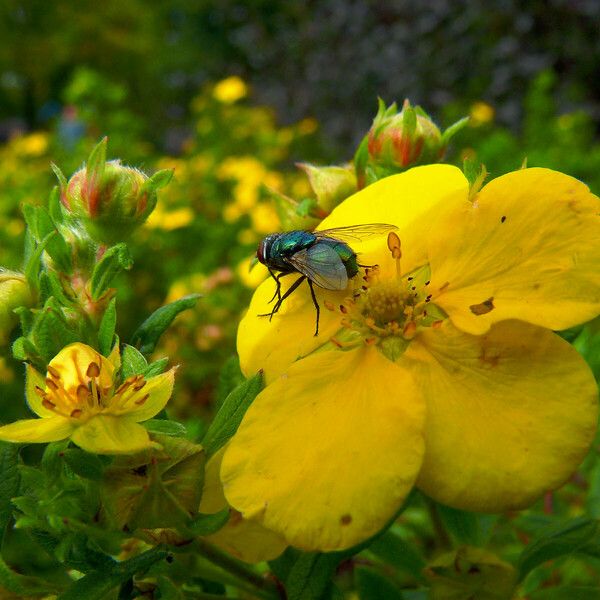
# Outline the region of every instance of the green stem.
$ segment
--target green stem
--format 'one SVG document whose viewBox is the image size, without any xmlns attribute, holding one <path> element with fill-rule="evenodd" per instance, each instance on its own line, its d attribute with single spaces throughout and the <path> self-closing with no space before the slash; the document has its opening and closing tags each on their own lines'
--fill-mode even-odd
<svg viewBox="0 0 600 600">
<path fill-rule="evenodd" d="M 428 498 L 425 498 L 426 504 L 430 517 L 434 531 L 438 547 L 443 550 L 451 550 L 453 546 L 451 539 L 445 528 L 434 501 Z"/>
<path fill-rule="evenodd" d="M 279 600 L 281 597 L 275 583 L 265 578 L 253 569 L 200 538 L 196 538 L 192 544 L 186 548 L 194 550 L 212 563 L 246 584 L 253 589 L 255 593 L 266 600 Z"/>
</svg>

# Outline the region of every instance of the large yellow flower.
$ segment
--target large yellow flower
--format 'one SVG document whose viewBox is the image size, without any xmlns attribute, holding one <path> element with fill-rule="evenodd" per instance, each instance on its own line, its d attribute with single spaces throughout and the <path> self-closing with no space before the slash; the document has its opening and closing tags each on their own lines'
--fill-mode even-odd
<svg viewBox="0 0 600 600">
<path fill-rule="evenodd" d="M 597 424 L 597 389 L 590 369 L 574 349 L 553 332 L 590 320 L 600 312 L 600 203 L 579 180 L 539 167 L 517 171 L 494 180 L 470 200 L 468 183 L 459 169 L 444 164 L 417 168 L 382 180 L 346 200 L 321 225 L 322 229 L 368 223 L 396 224 L 397 236 L 352 245 L 363 264 L 378 265 L 344 292 L 319 291 L 318 300 L 323 308 L 318 338 L 314 336 L 315 313 L 307 286 L 301 286 L 270 321 L 256 315 L 266 312 L 275 287 L 271 279 L 260 285 L 239 328 L 238 349 L 246 375 L 263 368 L 268 384 L 249 409 L 224 456 L 221 472 L 226 498 L 245 518 L 252 518 L 284 536 L 289 543 L 305 549 L 331 550 L 349 547 L 376 533 L 396 513 L 414 484 L 437 501 L 460 509 L 493 512 L 526 506 L 545 492 L 563 484 L 586 455 Z"/>
<path fill-rule="evenodd" d="M 22 420 L 0 427 L 0 440 L 18 443 L 52 442 L 68 438 L 87 452 L 106 454 L 118 454 L 138 452 L 153 445 L 145 428 L 138 423 L 151 418 L 163 409 L 171 396 L 175 369 L 147 379 L 140 375 L 131 376 L 118 386 L 116 382 L 116 372 L 121 364 L 117 348 L 108 359 L 89 346 L 79 343 L 74 343 L 64 348 L 49 363 L 46 377 L 27 365 L 26 398 L 30 409 L 41 418 Z"/>
</svg>

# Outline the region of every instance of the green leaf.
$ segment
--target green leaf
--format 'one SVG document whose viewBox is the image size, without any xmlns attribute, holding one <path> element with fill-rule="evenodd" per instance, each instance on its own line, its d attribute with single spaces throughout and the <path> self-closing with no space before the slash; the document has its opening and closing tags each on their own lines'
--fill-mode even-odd
<svg viewBox="0 0 600 600">
<path fill-rule="evenodd" d="M 18 468 L 19 464 L 19 447 L 14 444 L 0 442 L 0 536 L 3 533 L 11 517 L 13 508 L 12 499 L 18 494 L 20 477 Z"/>
<path fill-rule="evenodd" d="M 70 328 L 65 319 L 60 306 L 54 298 L 50 297 L 46 302 L 44 307 L 37 316 L 31 335 L 32 340 L 43 359 L 48 362 L 63 348 L 72 343 L 79 341 L 78 333 Z"/>
<path fill-rule="evenodd" d="M 285 581 L 285 586 L 288 600 L 323 600 L 331 584 L 331 579 L 341 559 L 341 553 L 306 553 L 298 552 L 298 556 L 294 562 Z"/>
<path fill-rule="evenodd" d="M 163 575 L 158 575 L 158 587 L 160 591 L 160 600 L 185 600 L 186 597 L 178 585 L 174 584 L 170 579 Z"/>
<path fill-rule="evenodd" d="M 360 600 L 403 600 L 403 595 L 395 585 L 387 578 L 383 575 L 371 569 L 360 566 L 354 570 L 355 581 Z"/>
<path fill-rule="evenodd" d="M 133 260 L 126 243 L 119 243 L 109 248 L 95 266 L 92 274 L 91 283 L 91 289 L 92 299 L 96 301 L 109 289 L 116 276 L 122 272 L 130 269 L 133 265 Z"/>
<path fill-rule="evenodd" d="M 116 313 L 116 298 L 113 298 L 108 305 L 100 323 L 98 334 L 98 340 L 100 353 L 105 356 L 109 355 L 113 347 L 113 343 L 115 334 L 117 314 Z"/>
<path fill-rule="evenodd" d="M 179 422 L 165 419 L 151 419 L 143 422 L 142 424 L 149 432 L 161 434 L 169 436 L 185 437 L 187 433 L 185 426 Z"/>
<path fill-rule="evenodd" d="M 0 556 L 0 587 L 21 597 L 33 595 L 47 594 L 53 592 L 57 592 L 56 588 L 53 584 L 34 577 L 21 575 L 12 570 L 4 561 Z"/>
<path fill-rule="evenodd" d="M 173 177 L 174 173 L 174 169 L 164 169 L 158 171 L 154 174 L 145 182 L 144 187 L 150 190 L 155 191 L 164 187 L 169 184 Z"/>
<path fill-rule="evenodd" d="M 200 294 L 193 294 L 184 297 L 174 302 L 161 307 L 154 312 L 151 316 L 142 323 L 132 336 L 132 343 L 139 349 L 142 354 L 147 355 L 153 352 L 158 341 L 161 336 L 170 325 L 178 314 L 185 310 L 195 307 Z"/>
<path fill-rule="evenodd" d="M 53 162 L 52 161 L 50 165 L 52 170 L 56 176 L 58 180 L 59 184 L 61 188 L 66 188 L 67 184 L 67 180 L 61 169 Z"/>
<path fill-rule="evenodd" d="M 51 232 L 42 239 L 40 243 L 36 245 L 34 250 L 29 256 L 26 262 L 24 271 L 27 281 L 32 288 L 39 291 L 39 274 L 41 266 L 41 257 L 49 241 L 58 234 L 55 232 Z"/>
<path fill-rule="evenodd" d="M 122 368 L 122 378 L 126 379 L 131 376 L 143 373 L 147 369 L 148 364 L 144 356 L 135 348 L 127 344 L 124 344 L 121 356 Z"/>
<path fill-rule="evenodd" d="M 531 600 L 596 600 L 600 599 L 600 587 L 576 586 L 562 586 L 539 590 L 530 593 L 526 596 Z"/>
<path fill-rule="evenodd" d="M 235 355 L 227 359 L 220 370 L 215 399 L 216 406 L 220 407 L 226 398 L 233 389 L 245 381 L 244 375 L 242 374 L 238 357 Z"/>
<path fill-rule="evenodd" d="M 467 125 L 469 121 L 469 117 L 465 117 L 451 125 L 443 132 L 442 137 L 442 142 L 444 145 L 448 143 L 453 136 L 461 130 Z"/>
<path fill-rule="evenodd" d="M 519 571 L 519 580 L 523 579 L 529 572 L 546 561 L 570 554 L 582 554 L 594 557 L 600 558 L 600 521 L 581 517 L 564 523 L 554 524 L 540 531 L 539 537 L 528 545 L 519 557 L 518 565 Z"/>
<path fill-rule="evenodd" d="M 70 448 L 63 451 L 61 455 L 65 462 L 71 469 L 76 474 L 85 479 L 100 481 L 103 476 L 105 465 L 101 459 L 97 455 L 89 453 L 79 449 L 74 448 Z"/>
<path fill-rule="evenodd" d="M 158 561 L 164 559 L 168 556 L 168 552 L 159 546 L 129 560 L 114 564 L 112 568 L 91 572 L 73 583 L 68 590 L 60 595 L 58 600 L 100 600 L 105 600 L 107 594 L 122 583 L 128 580 L 137 574 L 142 574 Z"/>
<path fill-rule="evenodd" d="M 230 512 L 228 507 L 214 514 L 199 514 L 186 525 L 186 529 L 193 535 L 203 537 L 213 534 L 220 530 L 227 522 L 229 520 Z"/>
<path fill-rule="evenodd" d="M 262 371 L 252 377 L 245 381 L 233 390 L 226 398 L 211 424 L 202 441 L 202 444 L 206 451 L 208 458 L 219 450 L 235 433 L 247 409 L 261 390 L 263 385 Z"/>
<path fill-rule="evenodd" d="M 59 224 L 63 222 L 64 216 L 61 206 L 60 199 L 60 191 L 58 186 L 54 186 L 50 194 L 48 204 L 48 209 L 50 216 L 52 220 L 55 224 Z"/>
<path fill-rule="evenodd" d="M 445 527 L 457 543 L 478 546 L 484 546 L 491 532 L 491 528 L 498 518 L 490 515 L 481 515 L 456 509 L 439 504 L 436 504 L 436 509 Z"/>
<path fill-rule="evenodd" d="M 422 572 L 426 565 L 425 561 L 414 546 L 404 540 L 392 530 L 388 530 L 371 544 L 367 550 L 389 565 L 410 575 L 420 582 L 425 582 Z"/>
</svg>

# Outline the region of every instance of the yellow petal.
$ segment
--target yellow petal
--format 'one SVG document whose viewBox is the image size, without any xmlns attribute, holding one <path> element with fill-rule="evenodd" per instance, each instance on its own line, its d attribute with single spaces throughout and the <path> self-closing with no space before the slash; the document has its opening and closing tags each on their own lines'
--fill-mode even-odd
<svg viewBox="0 0 600 600">
<path fill-rule="evenodd" d="M 226 498 L 245 518 L 258 520 L 266 527 L 283 535 L 289 544 L 308 550 L 333 550 L 351 547 L 379 531 L 399 508 L 412 486 L 420 467 L 423 449 L 422 428 L 424 413 L 423 401 L 408 371 L 384 358 L 377 349 L 370 347 L 345 352 L 330 351 L 314 354 L 293 364 L 286 374 L 267 386 L 250 407 L 225 453 L 221 473 Z"/>
<path fill-rule="evenodd" d="M 56 441 L 67 438 L 72 432 L 74 427 L 70 419 L 59 416 L 46 417 L 46 418 L 22 420 L 0 427 L 0 440 L 8 442 L 19 443 L 44 443 Z"/>
<path fill-rule="evenodd" d="M 131 399 L 127 406 L 135 407 L 128 414 L 138 422 L 144 421 L 153 417 L 161 411 L 166 405 L 171 396 L 173 388 L 176 368 L 172 368 L 166 372 L 148 379 L 146 385 L 138 392 Z M 141 401 L 147 395 L 147 399 L 140 404 L 136 404 L 136 400 Z"/>
<path fill-rule="evenodd" d="M 473 336 L 459 331 L 448 322 L 440 330 L 430 330 L 413 341 L 405 356 L 414 359 L 414 376 L 420 383 L 428 402 L 425 435 L 426 450 L 424 463 L 417 485 L 426 493 L 442 503 L 465 510 L 495 512 L 527 506 L 544 493 L 562 485 L 574 471 L 585 455 L 594 437 L 598 413 L 596 385 L 592 373 L 580 355 L 566 342 L 550 331 L 518 321 L 506 321 L 493 326 L 487 335 Z"/>
<path fill-rule="evenodd" d="M 325 300 L 339 305 L 347 294 L 330 292 L 315 287 L 316 298 L 321 308 L 319 327 L 319 335 L 315 336 L 316 313 L 307 283 L 303 282 L 284 302 L 279 312 L 271 319 L 257 315 L 268 313 L 274 304 L 269 303 L 275 292 L 275 282 L 270 278 L 259 286 L 252 298 L 248 311 L 240 323 L 237 336 L 237 346 L 242 370 L 248 377 L 263 369 L 267 383 L 285 371 L 289 365 L 299 358 L 305 356 L 327 342 L 340 328 L 340 315 L 326 309 Z M 298 275 L 290 275 L 282 279 L 282 295 L 297 279 Z"/>
<path fill-rule="evenodd" d="M 206 537 L 206 540 L 238 558 L 251 563 L 274 559 L 284 551 L 287 545 L 284 539 L 274 532 L 269 530 L 257 522 L 243 519 L 239 512 L 230 509 L 230 518 L 226 525 L 216 533 Z M 209 514 L 219 512 L 228 506 L 219 477 L 219 473 L 225 448 L 221 448 L 208 462 L 206 466 L 202 499 L 199 509 L 201 513 Z"/>
<path fill-rule="evenodd" d="M 45 390 L 46 386 L 45 378 L 30 365 L 26 365 L 26 381 L 25 394 L 27 403 L 30 409 L 36 414 L 41 417 L 53 417 L 57 415 L 54 412 L 43 406 L 41 398 L 36 391 L 36 387 Z"/>
<path fill-rule="evenodd" d="M 106 388 L 110 388 L 113 382 L 115 368 L 112 363 L 91 347 L 78 342 L 69 345 L 62 349 L 49 363 L 49 367 L 55 370 L 59 373 L 62 384 L 69 394 L 76 394 L 75 391 L 80 384 L 89 380 L 86 376 L 86 372 L 91 362 L 95 362 L 100 368 L 100 373 L 97 381 L 100 387 Z"/>
<path fill-rule="evenodd" d="M 460 329 L 474 334 L 485 333 L 493 322 L 514 318 L 557 330 L 568 328 L 592 318 L 600 312 L 600 203 L 584 184 L 573 178 L 547 169 L 533 168 L 510 173 L 491 182 L 477 196 L 474 203 L 458 202 L 431 236 L 430 252 L 432 301 L 445 310 Z"/>
<path fill-rule="evenodd" d="M 466 200 L 468 196 L 468 183 L 461 171 L 451 165 L 431 165 L 412 169 L 404 173 L 386 178 L 353 195 L 336 208 L 320 225 L 319 229 L 374 223 L 397 224 L 402 244 L 402 270 L 406 272 L 426 262 L 427 232 L 437 209 L 454 199 Z M 268 303 L 275 291 L 274 281 L 270 279 L 261 284 L 255 293 L 248 311 L 238 330 L 237 346 L 243 372 L 249 376 L 263 368 L 267 382 L 282 374 L 292 362 L 309 354 L 327 342 L 340 328 L 340 315 L 325 309 L 325 300 L 337 307 L 351 291 L 337 293 L 330 292 L 314 287 L 321 307 L 320 332 L 318 337 L 314 336 L 316 315 L 307 283 L 303 283 L 284 303 L 280 312 L 271 319 L 256 316 L 268 312 L 273 305 Z M 382 276 L 395 273 L 396 266 L 389 253 L 385 235 L 380 238 L 351 244 L 352 248 L 359 253 L 359 262 L 366 265 L 379 265 Z M 296 278 L 293 274 L 282 279 L 282 293 Z M 352 285 L 360 285 L 360 281 L 353 281 Z"/>
<path fill-rule="evenodd" d="M 88 452 L 102 454 L 131 454 L 155 446 L 151 441 L 145 428 L 130 418 L 103 414 L 98 414 L 91 418 L 76 429 L 71 436 L 73 442 Z"/>
</svg>

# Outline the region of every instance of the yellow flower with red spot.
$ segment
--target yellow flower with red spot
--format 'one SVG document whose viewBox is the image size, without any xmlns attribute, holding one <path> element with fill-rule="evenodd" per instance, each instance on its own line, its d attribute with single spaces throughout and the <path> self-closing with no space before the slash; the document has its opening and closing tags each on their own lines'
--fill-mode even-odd
<svg viewBox="0 0 600 600">
<path fill-rule="evenodd" d="M 268 384 L 248 410 L 222 461 L 221 476 L 227 501 L 247 519 L 253 519 L 283 536 L 288 543 L 305 549 L 334 550 L 352 546 L 376 533 L 395 515 L 414 485 L 439 502 L 464 510 L 494 512 L 525 507 L 546 492 L 565 483 L 585 455 L 597 430 L 597 388 L 590 369 L 577 352 L 554 332 L 590 320 L 600 312 L 600 203 L 583 183 L 549 169 L 525 169 L 499 177 L 470 199 L 468 182 L 460 170 L 448 165 L 429 165 L 383 179 L 346 200 L 319 226 L 324 229 L 370 223 L 390 223 L 399 229 L 388 237 L 352 244 L 361 264 L 377 266 L 359 274 L 342 293 L 316 289 L 321 310 L 320 335 L 314 336 L 315 313 L 308 286 L 300 286 L 271 320 L 262 317 L 276 288 L 270 278 L 258 288 L 238 331 L 238 349 L 245 374 L 263 370 Z"/>
<path fill-rule="evenodd" d="M 82 343 L 74 343 L 64 348 L 50 361 L 45 377 L 31 366 L 27 366 L 26 397 L 29 407 L 41 418 L 22 420 L 0 427 L 0 440 L 17 443 L 52 442 L 69 438 L 84 450 L 101 454 L 117 454 L 134 453 L 155 445 L 140 422 L 150 419 L 162 410 L 171 396 L 175 369 L 153 377 L 146 378 L 141 375 L 133 375 L 118 385 L 116 376 L 120 365 L 120 357 L 117 349 L 106 359 L 92 348 Z"/>
</svg>

